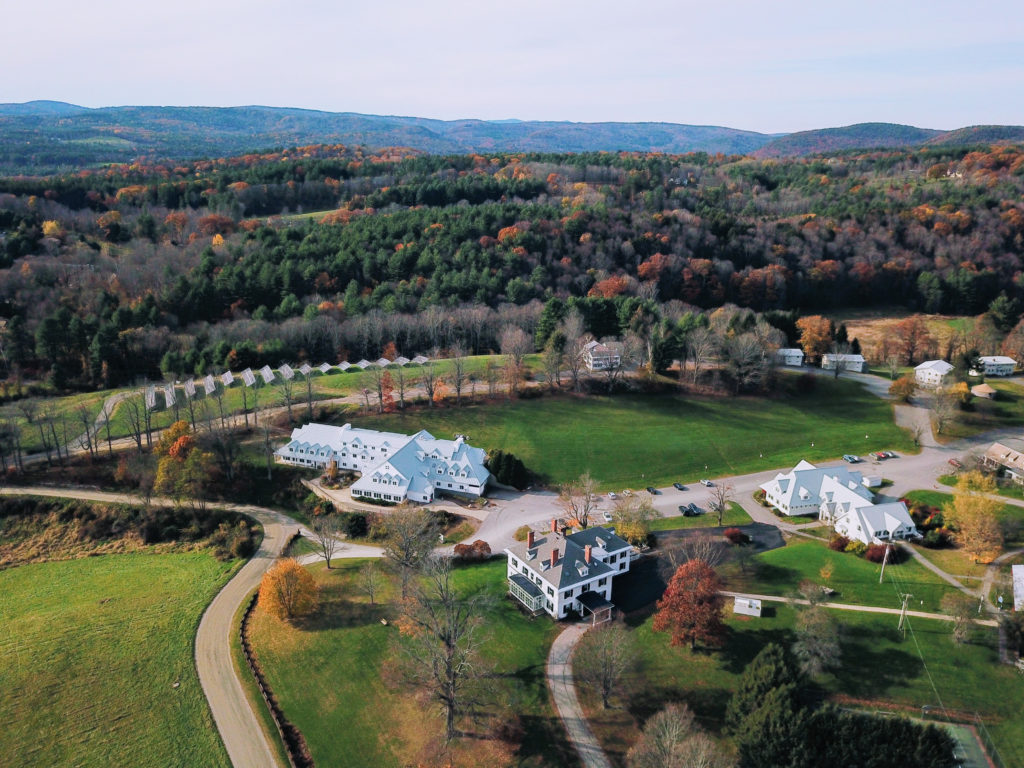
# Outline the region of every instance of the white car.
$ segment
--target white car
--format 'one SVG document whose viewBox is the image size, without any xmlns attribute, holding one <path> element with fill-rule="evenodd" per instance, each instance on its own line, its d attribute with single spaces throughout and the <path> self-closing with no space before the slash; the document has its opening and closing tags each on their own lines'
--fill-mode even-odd
<svg viewBox="0 0 1024 768">
<path fill-rule="evenodd" d="M 713 482 L 707 479 L 701 479 L 700 482 L 701 485 L 707 487 L 711 487 L 713 486 Z"/>
<path fill-rule="evenodd" d="M 613 522 L 613 517 L 610 511 L 605 511 L 603 514 L 603 519 L 605 523 L 609 523 Z"/>
<path fill-rule="evenodd" d="M 618 498 L 618 495 L 614 492 L 609 492 L 607 495 L 609 499 L 614 500 Z"/>
</svg>

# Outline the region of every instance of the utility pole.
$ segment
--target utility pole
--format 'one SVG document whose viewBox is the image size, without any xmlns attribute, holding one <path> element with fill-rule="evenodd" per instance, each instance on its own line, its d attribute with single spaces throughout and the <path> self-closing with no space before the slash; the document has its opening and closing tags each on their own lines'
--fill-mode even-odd
<svg viewBox="0 0 1024 768">
<path fill-rule="evenodd" d="M 886 541 L 886 546 L 883 558 L 879 581 L 879 585 L 883 583 L 884 572 L 888 557 L 890 543 Z"/>
<path fill-rule="evenodd" d="M 908 602 L 912 595 L 908 593 L 901 595 L 903 601 L 899 620 L 898 629 L 899 631 L 903 632 L 905 638 L 905 621 Z"/>
</svg>

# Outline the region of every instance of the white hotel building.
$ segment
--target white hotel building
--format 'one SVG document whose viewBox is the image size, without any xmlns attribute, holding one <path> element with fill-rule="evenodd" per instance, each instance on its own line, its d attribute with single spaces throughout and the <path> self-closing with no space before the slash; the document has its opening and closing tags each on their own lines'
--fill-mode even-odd
<svg viewBox="0 0 1024 768">
<path fill-rule="evenodd" d="M 355 428 L 349 424 L 339 427 L 313 423 L 293 430 L 289 443 L 275 451 L 276 460 L 290 465 L 324 468 L 333 460 L 339 469 L 359 472 L 361 476 L 351 487 L 352 496 L 397 503 L 409 500 L 428 504 L 440 493 L 477 497 L 484 493 L 490 474 L 485 465 L 485 451 L 467 444 L 461 436 L 454 440 L 437 439 L 424 430 L 411 436 L 402 434 Z"/>
</svg>

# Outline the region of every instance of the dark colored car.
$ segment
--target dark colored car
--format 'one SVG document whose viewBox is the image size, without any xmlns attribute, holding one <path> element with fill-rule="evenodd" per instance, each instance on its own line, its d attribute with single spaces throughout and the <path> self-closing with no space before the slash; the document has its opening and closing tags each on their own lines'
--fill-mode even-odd
<svg viewBox="0 0 1024 768">
<path fill-rule="evenodd" d="M 697 513 L 693 511 L 692 506 L 694 505 L 679 505 L 678 509 L 685 517 L 695 516 Z"/>
<path fill-rule="evenodd" d="M 678 490 L 682 491 L 686 490 L 686 487 L 682 484 L 678 482 L 674 482 L 672 486 Z"/>
<path fill-rule="evenodd" d="M 646 489 L 649 494 L 653 495 L 657 495 L 660 493 L 659 492 L 656 488 L 648 486 Z"/>
<path fill-rule="evenodd" d="M 693 516 L 702 514 L 702 510 L 694 503 L 692 502 L 687 506 Z"/>
</svg>

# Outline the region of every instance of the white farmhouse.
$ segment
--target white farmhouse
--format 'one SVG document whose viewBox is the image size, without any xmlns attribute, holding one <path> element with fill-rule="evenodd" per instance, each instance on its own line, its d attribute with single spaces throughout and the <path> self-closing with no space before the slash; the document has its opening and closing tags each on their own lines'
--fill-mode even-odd
<svg viewBox="0 0 1024 768">
<path fill-rule="evenodd" d="M 542 535 L 530 530 L 526 542 L 518 542 L 505 549 L 508 558 L 507 573 L 510 593 L 534 614 L 544 612 L 559 620 L 572 612 L 582 615 L 590 614 L 595 622 L 610 619 L 612 606 L 610 602 L 614 577 L 629 570 L 632 546 L 608 528 L 597 526 L 566 535 L 559 531 L 556 519 L 552 520 L 550 530 Z"/>
<path fill-rule="evenodd" d="M 987 450 L 980 461 L 985 469 L 993 471 L 1006 477 L 1018 484 L 1024 484 L 1024 453 L 1011 448 L 1000 442 L 995 442 Z"/>
<path fill-rule="evenodd" d="M 915 381 L 919 387 L 934 389 L 944 386 L 947 378 L 954 368 L 951 364 L 943 360 L 930 360 L 919 364 L 915 369 Z"/>
<path fill-rule="evenodd" d="M 616 342 L 602 343 L 595 341 L 591 341 L 584 347 L 583 354 L 584 365 L 591 371 L 615 370 L 621 366 L 622 345 Z"/>
<path fill-rule="evenodd" d="M 819 519 L 832 525 L 837 533 L 867 544 L 917 537 L 918 532 L 903 502 L 874 503 L 874 495 L 865 486 L 861 473 L 843 467 L 821 468 L 802 460 L 791 472 L 778 474 L 774 479 L 760 486 L 765 492 L 767 501 L 786 515 L 818 513 Z"/>
<path fill-rule="evenodd" d="M 332 459 L 338 468 L 360 472 L 361 476 L 351 488 L 352 496 L 397 503 L 408 500 L 425 503 L 432 502 L 437 493 L 477 497 L 483 494 L 490 476 L 485 464 L 484 450 L 468 445 L 461 436 L 454 440 L 437 439 L 424 429 L 411 436 L 402 434 L 355 428 L 349 424 L 339 427 L 313 423 L 293 430 L 290 442 L 275 452 L 277 461 L 292 465 L 325 468 Z"/>
<path fill-rule="evenodd" d="M 803 365 L 805 354 L 800 348 L 781 348 L 776 351 L 776 359 L 783 365 L 788 366 L 799 367 Z"/>
<path fill-rule="evenodd" d="M 841 370 L 853 372 L 863 372 L 866 366 L 865 358 L 859 354 L 841 354 L 825 353 L 821 359 L 821 369 L 834 370 L 838 367 Z"/>
<path fill-rule="evenodd" d="M 982 373 L 986 376 L 1008 376 L 1012 375 L 1017 365 L 1017 361 L 1010 357 L 1006 356 L 982 356 L 979 359 L 983 367 Z"/>
</svg>

